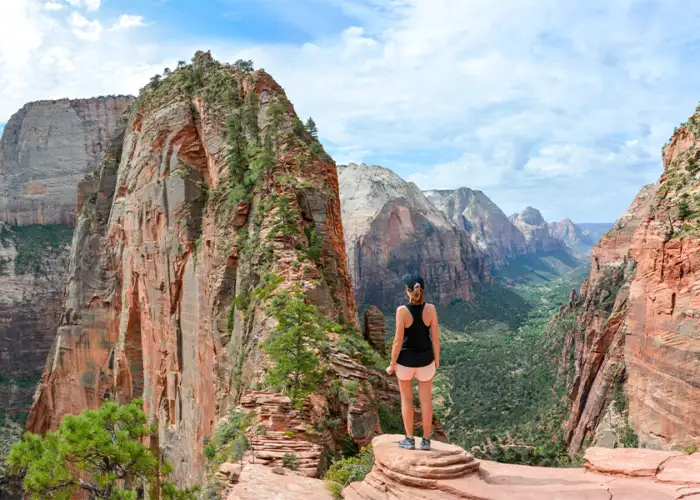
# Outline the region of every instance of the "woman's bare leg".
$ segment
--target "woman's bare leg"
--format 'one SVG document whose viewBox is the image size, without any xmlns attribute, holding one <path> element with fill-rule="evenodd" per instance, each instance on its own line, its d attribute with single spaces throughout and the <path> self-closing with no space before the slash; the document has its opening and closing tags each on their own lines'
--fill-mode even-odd
<svg viewBox="0 0 700 500">
<path fill-rule="evenodd" d="M 412 385 L 412 380 L 404 380 L 398 379 L 400 388 L 402 417 L 407 436 L 411 438 L 413 437 L 414 423 L 413 392 Z"/>
<path fill-rule="evenodd" d="M 418 387 L 419 397 L 421 408 L 423 431 L 423 437 L 427 438 L 431 438 L 433 413 L 432 394 L 432 380 L 425 382 L 418 381 Z"/>
</svg>

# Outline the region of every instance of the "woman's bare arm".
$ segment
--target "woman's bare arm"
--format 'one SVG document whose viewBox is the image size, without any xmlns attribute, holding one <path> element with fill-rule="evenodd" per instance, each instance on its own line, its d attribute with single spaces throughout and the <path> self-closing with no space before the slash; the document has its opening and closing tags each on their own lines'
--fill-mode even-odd
<svg viewBox="0 0 700 500">
<path fill-rule="evenodd" d="M 434 357 L 436 368 L 439 368 L 440 362 L 440 346 L 439 329 L 437 312 L 434 306 L 431 306 L 431 310 L 432 318 L 430 326 L 431 334 L 431 338 L 433 347 Z"/>
<path fill-rule="evenodd" d="M 397 308 L 395 322 L 395 336 L 392 345 L 392 349 L 391 360 L 390 365 L 387 371 L 391 374 L 394 370 L 403 344 L 404 334 L 404 325 L 403 320 L 401 316 L 401 308 Z"/>
</svg>

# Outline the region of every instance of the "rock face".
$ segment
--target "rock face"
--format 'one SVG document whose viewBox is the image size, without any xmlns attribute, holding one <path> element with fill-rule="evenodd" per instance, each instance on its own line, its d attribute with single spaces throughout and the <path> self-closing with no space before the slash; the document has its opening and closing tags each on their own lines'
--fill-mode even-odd
<svg viewBox="0 0 700 500">
<path fill-rule="evenodd" d="M 575 370 L 571 395 L 572 409 L 566 428 L 571 450 L 578 450 L 586 437 L 595 435 L 600 426 L 608 421 L 616 409 L 625 416 L 630 429 L 644 447 L 660 449 L 677 449 L 698 444 L 700 437 L 700 414 L 696 411 L 700 400 L 700 338 L 697 334 L 700 323 L 700 308 L 695 287 L 700 277 L 700 228 L 695 215 L 700 209 L 694 194 L 700 184 L 698 177 L 698 152 L 696 136 L 700 116 L 697 112 L 672 138 L 663 151 L 664 172 L 658 184 L 644 187 L 627 212 L 593 250 L 591 276 L 582 286 L 578 320 L 580 326 L 569 335 L 565 357 L 572 355 Z"/>
<path fill-rule="evenodd" d="M 117 122 L 123 114 L 127 106 L 135 98 L 128 96 L 115 96 L 90 99 L 43 101 L 29 103 L 11 117 L 5 126 L 0 144 L 0 220 L 12 225 L 49 224 L 59 224 L 74 225 L 76 217 L 76 187 L 85 174 L 95 170 L 100 162 L 117 126 Z"/>
<path fill-rule="evenodd" d="M 300 476 L 287 469 L 278 470 L 255 464 L 250 464 L 243 467 L 238 482 L 229 489 L 224 497 L 230 500 L 329 500 L 333 498 L 326 489 L 323 481 Z"/>
<path fill-rule="evenodd" d="M 490 262 L 497 267 L 505 263 L 507 259 L 528 253 L 528 246 L 524 235 L 509 219 L 506 214 L 481 191 L 475 191 L 468 188 L 462 188 L 455 190 L 433 190 L 424 192 L 427 198 L 438 208 L 443 211 L 455 226 L 466 231 L 475 247 L 488 256 Z"/>
<path fill-rule="evenodd" d="M 376 306 L 371 306 L 365 311 L 364 318 L 364 326 L 363 331 L 365 339 L 373 346 L 376 351 L 383 355 L 385 354 L 386 350 L 385 338 L 386 336 L 386 327 L 384 315 Z"/>
<path fill-rule="evenodd" d="M 470 300 L 487 279 L 485 260 L 470 241 L 467 233 L 454 227 L 444 214 L 427 199 L 415 184 L 406 182 L 390 170 L 376 166 L 351 164 L 339 168 L 341 202 L 349 266 L 358 304 L 372 304 L 384 309 L 392 308 L 406 301 L 401 277 L 406 273 L 420 271 L 425 279 L 429 301 L 448 303 L 454 299 Z"/>
<path fill-rule="evenodd" d="M 538 210 L 532 207 L 527 207 L 519 214 L 510 215 L 510 220 L 520 231 L 524 236 L 528 250 L 528 252 L 550 252 L 565 249 L 564 242 L 552 235 L 549 225 Z"/>
<path fill-rule="evenodd" d="M 271 300 L 296 287 L 322 315 L 360 330 L 345 255 L 336 166 L 304 129 L 280 86 L 265 72 L 245 73 L 212 60 L 208 53 L 197 53 L 194 62 L 144 90 L 123 128 L 123 139 L 114 141 L 98 171 L 84 180 L 78 188 L 81 211 L 76 224 L 64 311 L 28 421 L 28 429 L 38 433 L 56 427 L 63 415 L 99 406 L 106 398 L 125 400 L 138 396 L 145 399 L 145 411 L 158 430 L 156 443 L 175 466 L 174 476 L 182 486 L 201 481 L 204 471 L 203 437 L 211 436 L 215 423 L 265 379 L 264 367 L 270 362 L 259 347 L 277 324 Z M 358 383 L 356 397 L 344 403 L 328 389 L 328 400 L 307 410 L 345 419 L 346 425 L 322 437 L 300 436 L 310 441 L 334 440 L 348 435 L 360 444 L 371 439 L 380 428 L 370 383 Z M 350 356 L 331 352 L 329 378 L 369 377 L 368 370 Z"/>
<path fill-rule="evenodd" d="M 626 449 L 605 450 L 590 448 L 585 458 L 585 469 L 546 468 L 504 464 L 486 461 L 476 462 L 463 450 L 457 447 L 435 442 L 435 451 L 428 452 L 400 450 L 395 444 L 403 436 L 382 436 L 374 439 L 375 465 L 371 473 L 361 482 L 352 483 L 342 493 L 347 500 L 403 500 L 423 498 L 431 500 L 469 499 L 492 500 L 578 499 L 582 500 L 639 499 L 667 500 L 686 498 L 700 498 L 700 480 L 696 471 L 688 467 L 699 464 L 693 457 L 658 451 Z"/>
<path fill-rule="evenodd" d="M 45 101 L 27 104 L 10 118 L 0 140 L 0 375 L 0 409 L 10 413 L 27 413 L 59 323 L 68 270 L 72 226 L 75 222 L 76 192 L 79 179 L 98 165 L 110 140 L 114 135 L 119 118 L 133 97 L 105 97 L 96 99 Z"/>
<path fill-rule="evenodd" d="M 550 234 L 555 238 L 563 241 L 568 247 L 581 252 L 589 252 L 595 243 L 592 237 L 587 232 L 567 218 L 559 222 L 549 223 Z"/>
</svg>

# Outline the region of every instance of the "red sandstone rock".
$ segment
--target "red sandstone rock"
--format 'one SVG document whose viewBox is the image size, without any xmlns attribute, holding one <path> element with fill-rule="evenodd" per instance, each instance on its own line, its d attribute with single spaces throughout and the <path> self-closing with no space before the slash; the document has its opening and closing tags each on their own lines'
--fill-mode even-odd
<svg viewBox="0 0 700 500">
<path fill-rule="evenodd" d="M 332 500 L 332 496 L 326 489 L 323 481 L 300 476 L 290 472 L 283 475 L 276 474 L 273 469 L 261 465 L 247 464 L 242 471 L 238 483 L 231 487 L 224 498 L 231 500 Z"/>
<path fill-rule="evenodd" d="M 375 306 L 371 305 L 365 312 L 364 317 L 364 326 L 363 331 L 365 339 L 372 345 L 376 351 L 383 355 L 385 354 L 386 348 L 385 342 L 386 330 L 386 326 L 383 313 Z"/>
<path fill-rule="evenodd" d="M 658 481 L 676 484 L 700 484 L 700 453 L 696 453 L 689 455 L 675 456 L 664 463 L 660 466 L 660 470 L 656 477 Z"/>
<path fill-rule="evenodd" d="M 613 449 L 594 447 L 586 450 L 584 457 L 586 469 L 601 473 L 607 473 L 621 476 L 644 477 L 655 477 L 660 467 L 671 458 L 679 456 L 681 453 L 643 449 L 619 448 Z"/>
<path fill-rule="evenodd" d="M 343 492 L 345 500 L 405 500 L 414 499 L 443 500 L 471 499 L 488 500 L 536 500 L 555 499 L 578 500 L 667 500 L 694 497 L 700 490 L 696 474 L 688 475 L 684 486 L 667 484 L 653 477 L 629 477 L 630 472 L 638 472 L 662 463 L 658 458 L 664 453 L 630 449 L 602 450 L 602 458 L 594 449 L 590 455 L 600 459 L 609 472 L 622 471 L 622 476 L 595 473 L 586 469 L 542 468 L 483 461 L 469 461 L 470 456 L 458 447 L 438 443 L 444 454 L 439 451 L 434 454 L 399 449 L 395 444 L 402 436 L 382 436 L 375 439 L 375 468 L 362 482 L 351 483 Z M 456 473 L 460 459 L 465 470 Z M 651 461 L 647 460 L 640 464 L 640 457 L 654 457 Z M 685 456 L 668 460 L 668 464 Z M 632 469 L 628 467 L 632 458 Z"/>
</svg>

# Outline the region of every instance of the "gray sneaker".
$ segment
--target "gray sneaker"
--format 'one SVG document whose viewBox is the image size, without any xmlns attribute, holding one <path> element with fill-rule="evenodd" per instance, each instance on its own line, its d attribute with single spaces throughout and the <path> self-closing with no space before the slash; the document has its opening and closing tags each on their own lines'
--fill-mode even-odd
<svg viewBox="0 0 700 500">
<path fill-rule="evenodd" d="M 421 442 L 420 449 L 424 451 L 430 451 L 431 449 L 431 440 L 428 438 L 423 437 Z"/>
<path fill-rule="evenodd" d="M 401 448 L 405 449 L 414 450 L 415 448 L 415 438 L 410 438 L 406 436 L 404 439 L 398 442 L 398 446 Z"/>
</svg>

